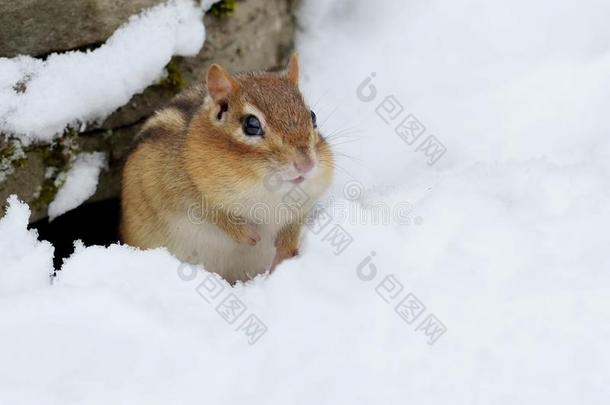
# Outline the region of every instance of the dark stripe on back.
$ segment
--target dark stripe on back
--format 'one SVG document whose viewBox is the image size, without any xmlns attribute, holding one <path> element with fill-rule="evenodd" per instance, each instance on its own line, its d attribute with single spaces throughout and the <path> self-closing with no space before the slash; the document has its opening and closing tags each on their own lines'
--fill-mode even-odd
<svg viewBox="0 0 610 405">
<path fill-rule="evenodd" d="M 177 109 L 182 112 L 187 119 L 189 121 L 200 106 L 202 104 L 196 102 L 199 101 L 192 98 L 178 97 L 171 101 L 166 107 L 173 107 Z"/>
</svg>

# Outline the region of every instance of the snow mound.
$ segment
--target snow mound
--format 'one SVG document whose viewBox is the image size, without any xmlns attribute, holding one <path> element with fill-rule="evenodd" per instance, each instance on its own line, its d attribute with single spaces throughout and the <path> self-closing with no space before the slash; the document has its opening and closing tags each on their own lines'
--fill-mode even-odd
<svg viewBox="0 0 610 405">
<path fill-rule="evenodd" d="M 49 242 L 39 242 L 37 232 L 33 230 L 28 230 L 27 226 L 30 215 L 30 210 L 28 206 L 18 200 L 17 196 L 13 195 L 7 200 L 7 208 L 4 217 L 0 219 L 0 299 L 7 296 L 7 294 L 18 291 L 30 290 L 50 285 L 50 279 L 53 269 L 52 263 L 54 248 Z"/>
<path fill-rule="evenodd" d="M 92 51 L 52 54 L 45 61 L 24 55 L 13 58 L 0 58 L 0 132 L 17 135 L 26 145 L 34 141 L 49 142 L 67 126 L 101 120 L 128 101 L 133 95 L 141 92 L 148 86 L 163 76 L 165 66 L 173 55 L 190 56 L 197 54 L 203 45 L 205 37 L 202 12 L 212 3 L 207 0 L 202 7 L 189 0 L 172 0 L 135 16 L 114 32 L 104 45 Z"/>
<path fill-rule="evenodd" d="M 304 28 L 298 32 L 297 43 L 302 63 L 303 85 L 318 115 L 322 130 L 335 139 L 338 150 L 357 159 L 338 158 L 342 168 L 368 186 L 376 183 L 403 184 L 412 182 L 423 173 L 464 166 L 479 162 L 498 162 L 511 160 L 544 159 L 562 165 L 583 163 L 599 165 L 610 176 L 610 151 L 607 133 L 610 117 L 606 112 L 610 97 L 610 32 L 606 23 L 609 16 L 608 4 L 593 0 L 582 3 L 546 0 L 517 0 L 508 5 L 500 1 L 428 1 L 424 7 L 416 2 L 389 0 L 383 2 L 311 0 L 303 3 L 298 15 Z M 425 148 L 433 135 L 446 150 L 432 165 L 433 148 Z M 332 37 L 332 53 L 327 44 Z"/>
<path fill-rule="evenodd" d="M 181 263 L 163 249 L 144 251 L 121 245 L 85 247 L 78 243 L 75 253 L 65 261 L 52 286 L 48 282 L 52 248 L 25 230 L 28 208 L 12 199 L 10 212 L 0 225 L 0 240 L 11 244 L 0 252 L 0 260 L 16 255 L 25 261 L 12 266 L 14 270 L 35 271 L 39 279 L 15 279 L 12 287 L 26 292 L 12 297 L 0 288 L 0 358 L 5 359 L 0 371 L 0 391 L 9 403 L 27 403 L 43 396 L 50 403 L 63 403 L 67 395 L 77 403 L 108 403 L 120 398 L 129 402 L 197 404 L 204 398 L 211 403 L 242 403 L 249 400 L 273 404 L 348 403 L 366 404 L 399 403 L 410 397 L 423 404 L 470 403 L 481 397 L 488 403 L 576 403 L 579 397 L 592 404 L 610 394 L 602 376 L 609 374 L 610 357 L 605 348 L 610 332 L 606 319 L 610 316 L 609 261 L 603 252 L 610 237 L 610 196 L 599 188 L 604 179 L 588 168 L 560 169 L 544 161 L 527 164 L 480 165 L 436 179 L 437 185 L 418 201 L 418 188 L 397 188 L 377 200 L 390 206 L 401 201 L 412 201 L 423 223 L 373 225 L 334 218 L 308 225 L 302 256 L 281 265 L 272 276 L 231 287 L 203 269 Z M 339 250 L 333 235 L 338 225 L 350 238 Z M 362 205 L 343 199 L 336 204 L 361 211 Z M 544 188 L 536 180 L 545 177 Z"/>
<path fill-rule="evenodd" d="M 53 201 L 49 204 L 48 211 L 49 219 L 52 220 L 66 212 L 76 208 L 94 194 L 96 190 L 100 173 L 106 166 L 106 158 L 104 153 L 98 152 L 92 153 L 82 153 L 77 156 L 66 176 L 64 183 L 58 191 Z"/>
</svg>

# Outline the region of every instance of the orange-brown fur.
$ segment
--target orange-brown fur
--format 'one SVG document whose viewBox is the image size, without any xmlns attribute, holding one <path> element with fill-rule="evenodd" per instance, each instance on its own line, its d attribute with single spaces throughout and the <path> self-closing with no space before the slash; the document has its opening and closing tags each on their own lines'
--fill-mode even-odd
<svg viewBox="0 0 610 405">
<path fill-rule="evenodd" d="M 166 247 L 181 260 L 204 265 L 207 270 L 217 272 L 230 281 L 244 280 L 273 268 L 281 261 L 298 253 L 299 239 L 306 209 L 273 223 L 255 223 L 248 209 L 262 202 L 274 208 L 293 184 L 283 182 L 281 190 L 269 190 L 264 181 L 276 173 L 292 177 L 296 175 L 302 162 L 316 162 L 313 170 L 303 174 L 306 178 L 300 186 L 311 196 L 311 205 L 331 183 L 333 171 L 333 156 L 328 144 L 313 126 L 311 116 L 298 88 L 298 61 L 294 55 L 285 73 L 248 73 L 231 75 L 215 64 L 209 68 L 206 84 L 198 84 L 173 99 L 166 108 L 159 111 L 142 127 L 138 144 L 127 160 L 123 174 L 121 235 L 125 243 L 142 248 Z M 252 112 L 262 121 L 266 132 L 263 137 L 248 137 L 243 133 L 241 121 L 244 115 Z M 195 224 L 187 214 L 199 203 L 201 224 Z M 222 113 L 223 106 L 228 106 L 227 112 Z"/>
</svg>

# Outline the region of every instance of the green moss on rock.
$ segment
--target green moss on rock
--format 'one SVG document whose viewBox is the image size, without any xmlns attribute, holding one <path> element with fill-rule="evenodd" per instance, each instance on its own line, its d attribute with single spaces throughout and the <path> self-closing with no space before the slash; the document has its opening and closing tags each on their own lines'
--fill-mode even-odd
<svg viewBox="0 0 610 405">
<path fill-rule="evenodd" d="M 21 167 L 25 163 L 26 157 L 25 153 L 22 147 L 21 142 L 17 139 L 6 139 L 5 143 L 0 148 L 0 184 L 4 182 L 4 180 L 14 172 L 15 168 Z"/>
<path fill-rule="evenodd" d="M 235 10 L 236 4 L 236 0 L 221 0 L 221 1 L 214 3 L 211 7 L 208 12 L 217 17 L 225 17 L 231 15 Z"/>
<path fill-rule="evenodd" d="M 178 57 L 172 57 L 169 63 L 165 66 L 166 72 L 166 76 L 162 79 L 155 84 L 163 87 L 169 88 L 178 93 L 186 87 L 186 81 L 182 75 L 178 67 L 180 58 Z"/>
<path fill-rule="evenodd" d="M 65 182 L 66 176 L 75 159 L 79 149 L 77 141 L 77 132 L 72 128 L 67 128 L 62 136 L 54 141 L 51 145 L 40 146 L 45 168 L 45 172 L 44 179 L 41 185 L 34 194 L 32 204 L 34 208 L 39 209 L 46 208 L 54 199 L 58 191 Z"/>
<path fill-rule="evenodd" d="M 33 208 L 39 209 L 46 208 L 55 198 L 59 189 L 63 185 L 63 181 L 57 181 L 58 177 L 47 177 L 43 182 L 43 183 L 34 194 L 34 199 L 32 202 Z"/>
</svg>

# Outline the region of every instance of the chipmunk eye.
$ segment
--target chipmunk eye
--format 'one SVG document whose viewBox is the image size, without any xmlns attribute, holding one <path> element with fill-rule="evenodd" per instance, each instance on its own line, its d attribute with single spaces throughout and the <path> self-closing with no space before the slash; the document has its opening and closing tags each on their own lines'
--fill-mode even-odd
<svg viewBox="0 0 610 405">
<path fill-rule="evenodd" d="M 317 118 L 315 113 L 311 110 L 310 112 L 313 125 L 314 128 L 317 128 Z"/>
<path fill-rule="evenodd" d="M 249 136 L 260 136 L 265 135 L 260 121 L 256 116 L 250 114 L 243 117 L 242 120 L 242 127 L 245 134 Z"/>
</svg>

